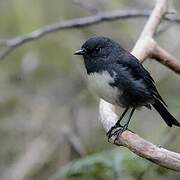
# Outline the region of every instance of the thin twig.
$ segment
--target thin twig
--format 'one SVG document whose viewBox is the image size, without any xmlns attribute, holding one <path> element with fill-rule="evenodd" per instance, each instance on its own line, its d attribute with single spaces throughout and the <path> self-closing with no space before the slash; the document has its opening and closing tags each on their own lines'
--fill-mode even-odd
<svg viewBox="0 0 180 180">
<path fill-rule="evenodd" d="M 174 57 L 169 53 L 165 50 L 161 48 L 161 47 L 156 44 L 156 46 L 152 54 L 152 58 L 154 58 L 154 59 L 162 64 L 163 64 L 168 67 L 168 68 L 172 70 L 178 74 L 180 74 L 180 60 L 179 60 Z"/>
<path fill-rule="evenodd" d="M 86 17 L 77 18 L 69 20 L 63 21 L 58 22 L 53 24 L 47 25 L 38 29 L 27 34 L 23 35 L 10 39 L 5 40 L 4 38 L 2 42 L 1 43 L 1 47 L 2 45 L 8 49 L 8 50 L 0 52 L 0 59 L 4 58 L 8 55 L 15 49 L 21 46 L 26 43 L 28 43 L 32 41 L 37 40 L 47 35 L 48 34 L 57 32 L 61 30 L 75 28 L 79 28 L 86 27 L 92 25 L 98 24 L 104 22 L 122 19 L 136 18 L 147 17 L 150 15 L 150 10 L 138 10 L 132 9 L 130 10 L 119 10 L 107 12 L 100 12 L 94 15 L 93 15 Z M 180 17 L 176 16 L 170 16 L 166 15 L 164 19 L 173 22 L 180 23 Z"/>
<path fill-rule="evenodd" d="M 71 128 L 66 128 L 65 126 L 64 131 L 64 136 L 67 141 L 68 141 L 71 146 L 80 157 L 81 155 L 81 157 L 85 155 L 86 153 L 85 149 L 80 139 L 77 134 L 74 133 L 73 130 L 69 129 Z"/>
</svg>

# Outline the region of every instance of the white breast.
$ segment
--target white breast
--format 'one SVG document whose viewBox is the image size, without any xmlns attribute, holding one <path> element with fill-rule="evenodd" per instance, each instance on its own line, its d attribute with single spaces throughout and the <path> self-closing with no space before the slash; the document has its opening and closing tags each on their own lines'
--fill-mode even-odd
<svg viewBox="0 0 180 180">
<path fill-rule="evenodd" d="M 104 71 L 100 73 L 92 73 L 88 75 L 88 81 L 89 86 L 92 91 L 92 92 L 96 93 L 99 97 L 113 104 L 117 104 L 118 100 L 118 98 L 122 93 L 118 91 L 119 90 L 115 87 L 110 86 L 109 83 L 113 83 L 114 81 L 110 74 L 106 71 Z"/>
</svg>

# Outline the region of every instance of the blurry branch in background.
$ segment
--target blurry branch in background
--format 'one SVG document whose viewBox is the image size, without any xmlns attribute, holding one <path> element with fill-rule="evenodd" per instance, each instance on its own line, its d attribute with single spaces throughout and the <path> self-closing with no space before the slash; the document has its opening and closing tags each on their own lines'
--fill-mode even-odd
<svg viewBox="0 0 180 180">
<path fill-rule="evenodd" d="M 21 155 L 15 163 L 9 168 L 7 172 L 5 172 L 3 179 L 6 180 L 23 180 L 27 178 L 30 175 L 36 172 L 41 169 L 44 165 L 46 163 L 51 159 L 54 153 L 58 148 L 62 141 L 66 140 L 71 147 L 77 152 L 79 156 L 83 157 L 86 153 L 86 152 L 79 138 L 74 134 L 73 134 L 71 129 L 67 127 L 66 129 L 65 127 L 63 132 L 62 130 L 62 135 L 60 139 L 57 142 L 53 141 L 53 143 L 45 136 L 41 135 L 31 142 L 27 147 L 25 153 Z"/>
<path fill-rule="evenodd" d="M 27 150 L 26 151 L 12 167 L 8 169 L 7 174 L 6 172 L 3 179 L 6 180 L 22 180 L 26 178 L 29 174 L 41 168 L 44 164 L 50 157 L 56 148 L 56 146 L 49 143 L 47 139 L 44 137 L 38 137 L 27 146 Z"/>
<path fill-rule="evenodd" d="M 142 62 L 149 58 L 154 58 L 180 74 L 180 61 L 177 60 L 171 55 L 161 48 L 153 38 L 161 21 L 167 10 L 168 6 L 168 0 L 157 0 L 156 5 L 142 32 L 133 50 L 132 49 L 132 54 L 138 58 Z M 118 138 L 117 145 L 125 146 L 133 152 L 140 156 L 149 160 L 159 165 L 173 170 L 180 171 L 180 153 L 176 153 L 157 146 L 153 144 L 133 133 L 127 130 L 121 134 Z M 104 127 L 107 132 L 115 123 L 118 119 L 118 115 L 115 112 L 115 107 L 107 102 L 101 99 L 99 107 L 100 116 L 100 120 Z"/>
<path fill-rule="evenodd" d="M 74 132 L 74 128 L 71 124 L 64 126 L 58 127 L 58 133 L 53 128 L 53 131 L 48 123 L 47 124 L 46 118 L 48 115 L 50 110 L 50 106 L 46 102 L 46 100 L 41 100 L 41 102 L 33 104 L 33 109 L 32 118 L 35 124 L 33 126 L 29 126 L 28 130 L 27 129 L 24 131 L 29 131 L 31 135 L 32 134 L 36 136 L 31 140 L 26 140 L 26 147 L 24 151 L 16 158 L 14 163 L 9 166 L 3 173 L 3 180 L 21 180 L 28 179 L 28 177 L 32 176 L 41 170 L 47 164 L 52 160 L 54 155 L 58 156 L 55 152 L 58 152 L 65 147 L 67 154 L 62 154 L 65 158 L 69 152 L 69 148 L 71 148 L 75 151 L 78 156 L 82 156 L 86 155 L 86 150 L 78 135 L 78 132 Z M 71 108 L 76 103 L 82 98 L 86 96 L 86 91 L 83 90 L 78 92 L 78 94 L 74 97 L 72 101 L 68 101 L 66 102 L 58 108 L 58 111 L 64 111 L 65 107 Z M 75 117 L 70 114 L 70 118 L 74 123 Z M 20 134 L 24 134 L 23 130 Z M 51 121 L 52 124 L 56 122 Z M 63 143 L 63 148 L 62 146 Z"/>
<path fill-rule="evenodd" d="M 86 151 L 82 143 L 81 142 L 80 138 L 73 132 L 73 130 L 67 127 L 68 128 L 64 127 L 66 128 L 63 128 L 63 130 L 65 138 L 67 141 L 71 146 L 76 153 L 81 157 L 85 155 L 86 155 Z"/>
<path fill-rule="evenodd" d="M 58 22 L 53 24 L 47 25 L 43 27 L 24 35 L 20 36 L 10 39 L 4 40 L 6 39 L 0 40 L 0 59 L 4 58 L 17 48 L 25 44 L 39 39 L 47 35 L 47 34 L 54 33 L 61 30 L 75 28 L 80 28 L 85 27 L 103 22 L 115 20 L 120 19 L 134 18 L 141 17 L 148 17 L 150 13 L 150 11 L 146 10 L 121 10 L 117 11 L 105 12 L 100 12 L 94 15 L 85 17 L 79 18 L 63 21 Z"/>
<path fill-rule="evenodd" d="M 67 29 L 78 28 L 86 27 L 92 25 L 104 22 L 122 19 L 136 18 L 149 17 L 151 11 L 147 10 L 138 10 L 132 9 L 130 10 L 118 10 L 107 12 L 99 12 L 94 15 L 63 21 L 58 22 L 53 24 L 47 25 L 43 27 L 24 35 L 19 36 L 11 39 L 6 39 L 0 40 L 0 59 L 4 58 L 17 48 L 29 42 L 37 40 L 47 35 L 48 34 L 57 32 L 61 30 Z M 174 16 L 170 16 L 171 12 L 170 12 L 163 18 L 166 20 L 172 22 L 180 23 L 180 17 Z M 158 61 L 161 62 L 162 64 L 162 61 Z"/>
</svg>

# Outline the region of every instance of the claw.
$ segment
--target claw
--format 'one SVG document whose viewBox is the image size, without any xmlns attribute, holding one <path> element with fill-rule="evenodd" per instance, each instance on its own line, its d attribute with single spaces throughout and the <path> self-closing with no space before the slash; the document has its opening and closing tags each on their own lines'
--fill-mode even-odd
<svg viewBox="0 0 180 180">
<path fill-rule="evenodd" d="M 114 143 L 115 145 L 117 141 L 119 136 L 125 131 L 127 130 L 127 125 L 124 125 L 123 127 L 117 130 L 116 131 L 114 135 L 115 136 Z"/>
<path fill-rule="evenodd" d="M 109 143 L 109 139 L 113 136 L 116 136 L 117 132 L 121 130 L 123 127 L 121 124 L 118 125 L 116 124 L 112 127 L 111 128 L 106 134 L 108 137 L 108 141 Z M 114 131 L 114 132 L 113 133 L 113 131 Z"/>
<path fill-rule="evenodd" d="M 108 131 L 106 135 L 108 136 L 108 142 L 111 142 L 109 141 L 112 136 L 115 136 L 114 143 L 115 144 L 118 139 L 119 136 L 126 130 L 127 130 L 127 125 L 121 126 L 123 125 L 117 125 L 119 126 L 116 125 L 114 126 Z"/>
</svg>

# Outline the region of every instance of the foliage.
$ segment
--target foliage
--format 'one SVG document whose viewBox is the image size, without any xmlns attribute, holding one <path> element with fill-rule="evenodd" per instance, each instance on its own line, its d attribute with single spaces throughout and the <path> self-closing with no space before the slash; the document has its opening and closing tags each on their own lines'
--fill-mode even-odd
<svg viewBox="0 0 180 180">
<path fill-rule="evenodd" d="M 60 170 L 60 171 L 56 176 L 52 178 L 53 180 L 58 179 L 63 177 L 67 177 L 71 179 L 78 179 L 97 180 L 116 179 L 120 180 L 127 179 L 139 179 L 139 178 L 147 168 L 148 164 L 148 162 L 143 160 L 136 156 L 131 153 L 126 153 L 128 152 L 117 150 L 119 149 L 113 149 L 115 150 L 106 151 L 94 154 L 88 156 L 78 160 L 70 163 Z"/>
</svg>

